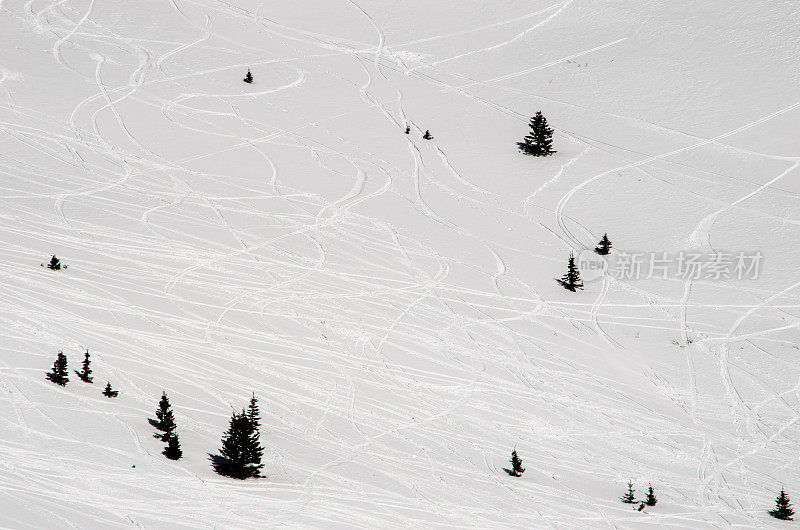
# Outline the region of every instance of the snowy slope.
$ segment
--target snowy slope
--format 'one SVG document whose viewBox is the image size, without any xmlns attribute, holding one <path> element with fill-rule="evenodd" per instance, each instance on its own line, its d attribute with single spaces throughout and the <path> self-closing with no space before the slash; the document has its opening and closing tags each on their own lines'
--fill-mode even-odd
<svg viewBox="0 0 800 530">
<path fill-rule="evenodd" d="M 780 526 L 766 514 L 782 484 L 800 500 L 800 278 L 797 273 L 800 205 L 800 8 L 791 1 L 524 1 L 232 0 L 0 0 L 0 322 L 0 526 L 12 528 L 287 528 L 684 528 Z M 576 294 L 558 286 L 569 252 L 593 246 L 606 231 L 620 252 L 762 252 L 765 261 L 757 280 L 597 278 Z M 218 477 L 208 466 L 233 409 L 243 408 L 253 391 L 261 400 L 267 478 L 240 482 Z M 185 459 L 166 461 L 148 422 L 164 389 L 173 401 Z M 555 157 L 522 157 L 515 148 L 538 109 L 555 129 Z M 63 389 L 43 379 L 60 349 L 76 369 L 87 347 L 94 358 L 95 385 L 72 381 Z M 630 479 L 639 492 L 652 482 L 660 503 L 639 514 L 617 500 Z M 502 470 L 515 446 L 528 470 L 520 479 Z M 55 252 L 70 268 L 55 273 L 38 266 Z M 115 401 L 99 394 L 106 380 L 122 392 Z M 256 83 L 240 82 L 249 67 Z"/>
</svg>

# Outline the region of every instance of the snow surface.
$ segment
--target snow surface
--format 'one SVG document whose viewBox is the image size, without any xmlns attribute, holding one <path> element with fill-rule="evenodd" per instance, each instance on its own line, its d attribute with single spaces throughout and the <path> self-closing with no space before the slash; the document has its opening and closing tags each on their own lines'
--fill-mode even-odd
<svg viewBox="0 0 800 530">
<path fill-rule="evenodd" d="M 784 527 L 766 514 L 782 485 L 800 500 L 800 276 L 800 183 L 800 6 L 792 0 L 731 1 L 309 0 L 294 3 L 242 0 L 0 0 L 0 322 L 0 526 L 12 528 L 609 528 Z M 761 277 L 748 281 L 598 279 L 576 294 L 558 286 L 569 252 L 593 246 L 606 231 L 619 251 L 760 251 L 765 255 Z M 232 410 L 245 406 L 252 391 L 262 400 L 266 479 L 239 482 L 216 476 L 208 465 Z M 148 424 L 163 389 L 172 399 L 185 459 L 165 460 Z M 515 147 L 538 109 L 556 130 L 553 158 L 522 157 Z M 43 378 L 62 348 L 76 370 L 87 347 L 94 361 L 94 386 L 73 379 L 63 390 Z M 630 479 L 640 494 L 652 482 L 660 503 L 639 513 L 618 501 Z M 502 472 L 514 447 L 528 469 L 520 479 Z M 70 268 L 55 273 L 39 266 L 55 252 Z M 122 393 L 113 401 L 100 395 L 106 380 Z M 240 82 L 249 67 L 256 81 Z"/>
</svg>

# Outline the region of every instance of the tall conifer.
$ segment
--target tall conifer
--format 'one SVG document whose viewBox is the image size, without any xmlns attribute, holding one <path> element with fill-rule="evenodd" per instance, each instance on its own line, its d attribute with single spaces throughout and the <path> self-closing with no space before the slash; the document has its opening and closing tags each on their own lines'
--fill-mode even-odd
<svg viewBox="0 0 800 530">
<path fill-rule="evenodd" d="M 576 266 L 574 254 L 570 252 L 570 256 L 568 260 L 568 271 L 559 282 L 565 288 L 574 292 L 579 289 L 583 289 L 583 282 L 581 281 L 578 267 Z"/>
<path fill-rule="evenodd" d="M 154 437 L 163 441 L 167 442 L 174 431 L 176 427 L 174 416 L 169 400 L 165 392 L 162 391 L 162 395 L 157 409 L 155 413 L 156 421 L 151 421 L 152 425 L 161 432 L 154 433 Z"/>
<path fill-rule="evenodd" d="M 553 129 L 549 127 L 546 119 L 539 110 L 529 123 L 531 131 L 530 134 L 524 137 L 524 141 L 517 144 L 521 151 L 525 154 L 538 157 L 551 155 L 557 153 L 552 148 L 552 141 Z"/>
<path fill-rule="evenodd" d="M 57 354 L 57 358 L 54 362 L 52 371 L 47 373 L 46 374 L 47 379 L 61 386 L 65 386 L 69 380 L 68 375 L 68 363 L 66 355 L 61 351 Z"/>
<path fill-rule="evenodd" d="M 54 255 L 52 255 L 51 259 L 47 266 L 48 269 L 55 270 L 60 270 L 62 267 L 59 259 Z"/>
<path fill-rule="evenodd" d="M 654 494 L 654 491 L 652 485 L 649 485 L 647 494 L 644 502 L 645 502 L 647 506 L 655 506 L 658 502 Z"/>
<path fill-rule="evenodd" d="M 633 487 L 632 482 L 629 481 L 628 486 L 628 490 L 620 499 L 623 503 L 632 504 L 636 502 L 634 493 L 635 491 Z"/>
<path fill-rule="evenodd" d="M 82 371 L 74 371 L 82 381 L 88 383 L 93 383 L 93 379 L 91 376 L 92 371 L 90 367 L 91 362 L 90 359 L 90 355 L 88 349 L 86 350 L 84 359 L 82 363 Z"/>
<path fill-rule="evenodd" d="M 522 460 L 518 456 L 515 448 L 512 452 L 510 462 L 512 465 L 511 469 L 505 468 L 504 469 L 508 474 L 514 477 L 519 477 L 525 472 L 525 468 L 522 467 Z"/>
<path fill-rule="evenodd" d="M 248 418 L 252 424 L 255 431 L 260 431 L 260 427 L 261 419 L 258 401 L 253 392 L 247 411 Z"/>
<path fill-rule="evenodd" d="M 776 500 L 776 508 L 767 512 L 772 516 L 778 519 L 785 520 L 793 520 L 794 510 L 792 509 L 792 505 L 788 496 L 785 492 L 783 486 Z"/>
<path fill-rule="evenodd" d="M 104 395 L 109 398 L 114 398 L 118 396 L 119 392 L 115 390 L 113 390 L 111 385 L 108 381 L 107 384 L 105 388 L 104 387 L 103 395 Z"/>
<path fill-rule="evenodd" d="M 595 253 L 602 255 L 607 255 L 611 252 L 612 244 L 608 238 L 607 234 L 605 234 L 601 240 L 595 248 Z"/>
<path fill-rule="evenodd" d="M 231 417 L 228 431 L 223 435 L 220 455 L 212 456 L 212 466 L 218 474 L 242 480 L 248 478 L 261 476 L 260 472 L 263 467 L 261 460 L 263 453 L 259 440 L 259 434 L 250 420 L 246 411 L 244 409 L 239 413 L 234 412 Z"/>
</svg>

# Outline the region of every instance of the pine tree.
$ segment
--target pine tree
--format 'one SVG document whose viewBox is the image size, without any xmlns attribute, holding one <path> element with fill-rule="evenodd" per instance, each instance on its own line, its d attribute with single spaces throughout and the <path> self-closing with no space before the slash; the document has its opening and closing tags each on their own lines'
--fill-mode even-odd
<svg viewBox="0 0 800 530">
<path fill-rule="evenodd" d="M 525 136 L 523 142 L 518 143 L 518 146 L 523 153 L 533 156 L 548 156 L 556 153 L 557 151 L 552 150 L 552 140 L 553 130 L 548 125 L 546 119 L 539 110 L 529 123 L 531 131 L 529 135 Z"/>
<path fill-rule="evenodd" d="M 629 481 L 628 486 L 628 490 L 625 495 L 620 498 L 623 503 L 631 504 L 635 504 L 634 488 L 633 487 L 632 482 Z"/>
<path fill-rule="evenodd" d="M 174 415 L 166 393 L 162 391 L 162 396 L 159 402 L 159 406 L 155 413 L 157 420 L 149 422 L 162 433 L 154 433 L 154 437 L 163 441 L 168 442 L 170 436 L 174 433 L 176 426 L 174 419 Z"/>
<path fill-rule="evenodd" d="M 243 80 L 244 82 L 248 83 L 252 83 L 253 81 L 253 77 L 249 69 L 248 70 L 247 74 Z"/>
<path fill-rule="evenodd" d="M 434 139 L 430 133 L 427 129 L 422 138 L 428 140 Z"/>
<path fill-rule="evenodd" d="M 88 383 L 93 383 L 93 379 L 91 376 L 92 371 L 90 367 L 91 362 L 90 359 L 90 355 L 88 349 L 85 353 L 85 357 L 82 364 L 82 371 L 74 371 L 82 381 Z"/>
<path fill-rule="evenodd" d="M 601 241 L 597 244 L 599 245 L 595 248 L 595 252 L 600 255 L 607 255 L 611 252 L 612 244 L 608 237 L 605 233 Z"/>
<path fill-rule="evenodd" d="M 583 289 L 583 283 L 580 278 L 579 270 L 575 263 L 575 258 L 573 253 L 571 253 L 568 262 L 568 271 L 559 282 L 565 288 L 574 292 L 579 289 Z"/>
<path fill-rule="evenodd" d="M 163 455 L 170 459 L 175 460 L 179 460 L 182 456 L 182 452 L 177 434 L 175 433 L 168 434 L 167 445 L 162 452 Z"/>
<path fill-rule="evenodd" d="M 60 270 L 61 268 L 61 264 L 59 259 L 54 255 L 52 255 L 51 259 L 47 266 L 48 269 L 55 270 Z"/>
<path fill-rule="evenodd" d="M 646 495 L 645 502 L 647 506 L 655 506 L 658 502 L 654 494 L 654 491 L 652 485 L 649 485 L 648 491 Z"/>
<path fill-rule="evenodd" d="M 260 411 L 258 405 L 258 401 L 253 392 L 248 408 L 247 413 L 248 418 L 253 426 L 256 432 L 260 432 L 260 421 L 261 423 Z"/>
<path fill-rule="evenodd" d="M 794 510 L 792 509 L 792 505 L 788 496 L 785 492 L 783 486 L 776 500 L 776 508 L 768 512 L 772 517 L 783 520 L 793 520 Z"/>
<path fill-rule="evenodd" d="M 110 382 L 107 382 L 107 384 L 102 394 L 109 398 L 114 398 L 118 396 L 119 392 L 115 390 L 113 390 L 110 384 Z"/>
<path fill-rule="evenodd" d="M 219 456 L 212 457 L 212 465 L 218 474 L 241 480 L 252 477 L 260 477 L 260 471 L 263 467 L 261 460 L 264 451 L 259 442 L 259 434 L 248 417 L 247 412 L 243 409 L 241 413 L 233 413 L 230 422 L 229 428 L 222 438 L 222 445 Z"/>
<path fill-rule="evenodd" d="M 525 472 L 525 468 L 522 467 L 522 461 L 518 456 L 515 448 L 512 452 L 510 462 L 512 465 L 511 469 L 503 468 L 507 473 L 512 476 L 517 477 L 521 476 Z"/>
<path fill-rule="evenodd" d="M 57 358 L 54 363 L 52 371 L 47 373 L 46 374 L 47 379 L 61 386 L 65 386 L 69 380 L 68 375 L 68 369 L 67 367 L 68 363 L 66 355 L 61 351 L 57 354 Z"/>
</svg>

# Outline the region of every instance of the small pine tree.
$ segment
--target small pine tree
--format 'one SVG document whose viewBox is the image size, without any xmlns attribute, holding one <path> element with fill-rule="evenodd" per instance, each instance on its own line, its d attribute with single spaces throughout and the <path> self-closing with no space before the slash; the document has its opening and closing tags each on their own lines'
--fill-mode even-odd
<svg viewBox="0 0 800 530">
<path fill-rule="evenodd" d="M 155 413 L 157 419 L 151 422 L 152 425 L 161 432 L 154 433 L 154 437 L 163 441 L 168 442 L 171 435 L 174 433 L 176 426 L 172 409 L 166 393 L 162 391 L 162 395 L 159 404 L 158 408 Z"/>
<path fill-rule="evenodd" d="M 635 491 L 633 487 L 632 482 L 629 481 L 628 486 L 628 491 L 620 498 L 623 503 L 631 504 L 635 504 L 635 498 L 634 493 Z"/>
<path fill-rule="evenodd" d="M 91 376 L 92 371 L 90 367 L 91 362 L 90 359 L 90 355 L 88 349 L 86 350 L 84 359 L 82 363 L 82 371 L 74 371 L 82 381 L 88 383 L 93 383 L 93 379 Z"/>
<path fill-rule="evenodd" d="M 162 452 L 163 455 L 170 459 L 175 460 L 179 460 L 182 456 L 182 452 L 177 434 L 175 433 L 168 434 L 167 445 Z"/>
<path fill-rule="evenodd" d="M 247 83 L 253 83 L 253 77 L 249 69 L 248 69 L 247 73 L 243 81 Z"/>
<path fill-rule="evenodd" d="M 647 494 L 646 495 L 645 501 L 644 501 L 647 506 L 655 506 L 658 502 L 656 496 L 655 498 L 654 491 L 652 485 L 649 485 Z"/>
<path fill-rule="evenodd" d="M 518 456 L 515 448 L 512 452 L 510 462 L 512 465 L 511 469 L 503 468 L 507 473 L 512 476 L 517 477 L 521 476 L 525 472 L 525 468 L 522 467 L 522 460 Z"/>
<path fill-rule="evenodd" d="M 612 244 L 608 238 L 607 234 L 605 234 L 601 240 L 595 248 L 595 252 L 600 255 L 607 255 L 611 252 Z"/>
<path fill-rule="evenodd" d="M 118 396 L 119 392 L 115 390 L 113 390 L 110 384 L 110 382 L 107 382 L 107 384 L 102 394 L 109 398 L 114 398 Z"/>
<path fill-rule="evenodd" d="M 434 138 L 433 137 L 427 129 L 422 138 L 426 140 L 430 140 Z"/>
<path fill-rule="evenodd" d="M 48 269 L 55 270 L 60 270 L 61 268 L 61 264 L 59 259 L 54 255 L 52 255 L 51 259 L 47 266 Z"/>
<path fill-rule="evenodd" d="M 261 420 L 259 407 L 258 405 L 258 401 L 253 392 L 247 411 L 247 415 L 255 431 L 258 432 L 260 431 L 260 424 Z"/>
<path fill-rule="evenodd" d="M 568 262 L 568 271 L 559 282 L 565 288 L 574 292 L 579 289 L 583 289 L 583 283 L 580 278 L 579 270 L 575 263 L 575 258 L 573 253 L 571 253 Z"/>
<path fill-rule="evenodd" d="M 776 500 L 776 508 L 768 512 L 772 517 L 783 520 L 793 520 L 794 510 L 792 509 L 792 505 L 788 496 L 785 492 L 783 486 Z"/>
<path fill-rule="evenodd" d="M 536 156 L 548 156 L 556 153 L 557 151 L 552 150 L 552 140 L 553 130 L 548 125 L 546 119 L 539 110 L 529 123 L 531 134 L 524 137 L 524 141 L 517 144 L 521 151 L 527 155 Z"/>
<path fill-rule="evenodd" d="M 232 414 L 228 431 L 223 435 L 220 455 L 212 457 L 212 466 L 218 474 L 241 480 L 252 477 L 260 477 L 260 471 L 263 467 L 261 460 L 264 451 L 259 442 L 259 434 L 249 419 L 246 411 Z"/>
<path fill-rule="evenodd" d="M 47 379 L 61 386 L 66 386 L 69 380 L 68 375 L 68 363 L 66 355 L 61 351 L 57 354 L 57 358 L 54 363 L 52 371 L 47 373 L 46 374 Z"/>
</svg>

